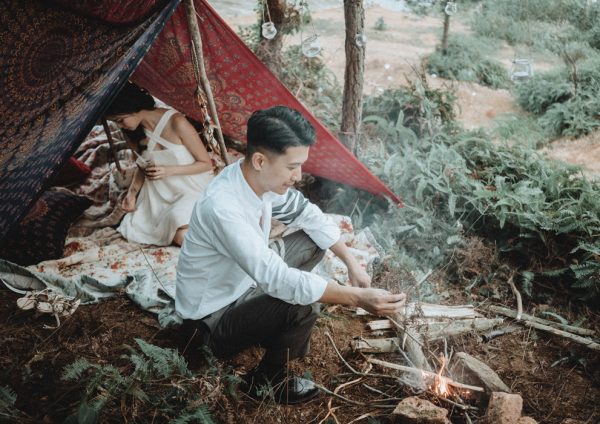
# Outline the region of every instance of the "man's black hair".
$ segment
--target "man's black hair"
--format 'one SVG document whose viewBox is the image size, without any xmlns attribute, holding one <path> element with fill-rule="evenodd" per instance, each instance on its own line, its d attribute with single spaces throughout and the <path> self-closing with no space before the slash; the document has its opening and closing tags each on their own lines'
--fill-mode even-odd
<svg viewBox="0 0 600 424">
<path fill-rule="evenodd" d="M 302 146 L 311 146 L 315 144 L 315 130 L 311 123 L 306 120 L 299 112 L 286 106 L 275 106 L 267 109 L 255 111 L 250 118 L 248 122 L 247 133 L 247 156 L 251 157 L 254 152 L 261 151 L 266 151 L 278 154 L 283 154 L 289 147 Z"/>
<path fill-rule="evenodd" d="M 147 91 L 128 81 L 105 112 L 105 116 L 113 116 L 136 113 L 142 110 L 151 110 L 156 107 L 154 99 Z"/>
</svg>

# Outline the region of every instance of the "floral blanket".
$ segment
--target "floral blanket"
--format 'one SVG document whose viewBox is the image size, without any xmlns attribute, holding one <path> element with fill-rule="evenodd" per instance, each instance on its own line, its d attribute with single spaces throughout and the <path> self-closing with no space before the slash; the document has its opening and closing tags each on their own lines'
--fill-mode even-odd
<svg viewBox="0 0 600 424">
<path fill-rule="evenodd" d="M 175 269 L 180 248 L 172 246 L 166 247 L 146 246 L 126 241 L 114 228 L 122 217 L 117 205 L 120 194 L 128 188 L 135 165 L 127 150 L 120 150 L 119 157 L 125 176 L 117 172 L 114 163 L 108 163 L 109 153 L 105 135 L 100 127 L 96 127 L 79 150 L 79 158 L 94 170 L 91 175 L 75 192 L 92 197 L 94 205 L 86 211 L 84 218 L 73 226 L 66 241 L 63 259 L 45 261 L 25 268 L 0 260 L 0 279 L 14 291 L 41 290 L 47 288 L 60 294 L 80 299 L 82 305 L 99 302 L 104 298 L 123 292 L 141 308 L 156 313 L 161 326 L 168 326 L 182 322 L 174 310 L 175 282 Z M 368 270 L 379 255 L 378 247 L 368 229 L 355 233 L 350 218 L 339 215 L 330 215 L 339 226 L 343 239 L 362 265 Z M 346 285 L 348 278 L 346 266 L 329 250 L 324 259 L 313 271 L 327 279 Z M 271 236 L 280 237 L 285 234 L 275 228 Z"/>
</svg>

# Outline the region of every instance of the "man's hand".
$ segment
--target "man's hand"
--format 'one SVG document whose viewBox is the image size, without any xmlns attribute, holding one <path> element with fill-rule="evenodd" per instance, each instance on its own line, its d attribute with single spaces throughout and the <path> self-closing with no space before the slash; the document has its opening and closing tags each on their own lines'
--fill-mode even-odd
<svg viewBox="0 0 600 424">
<path fill-rule="evenodd" d="M 354 266 L 356 267 L 349 268 L 348 271 L 350 284 L 355 287 L 367 288 L 371 286 L 371 278 L 365 270 L 360 266 Z"/>
<path fill-rule="evenodd" d="M 406 296 L 404 293 L 394 294 L 382 289 L 366 288 L 359 291 L 358 306 L 375 315 L 379 316 L 394 315 L 401 312 L 404 307 L 406 300 Z"/>
</svg>

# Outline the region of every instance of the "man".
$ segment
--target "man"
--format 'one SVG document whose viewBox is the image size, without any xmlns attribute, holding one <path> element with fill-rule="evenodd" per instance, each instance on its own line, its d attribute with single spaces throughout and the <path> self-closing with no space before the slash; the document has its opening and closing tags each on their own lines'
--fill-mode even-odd
<svg viewBox="0 0 600 424">
<path fill-rule="evenodd" d="M 298 112 L 283 105 L 255 112 L 249 119 L 247 133 L 247 153 L 244 159 L 225 168 L 211 183 L 196 203 L 180 254 L 177 270 L 176 309 L 187 326 L 206 330 L 206 343 L 217 356 L 230 356 L 253 345 L 266 347 L 266 352 L 258 366 L 246 376 L 245 387 L 250 395 L 257 397 L 256 387 L 269 382 L 275 387 L 275 401 L 289 404 L 303 402 L 315 396 L 319 392 L 310 380 L 288 375 L 287 362 L 303 356 L 308 352 L 310 335 L 319 313 L 318 302 L 359 306 L 377 315 L 395 314 L 403 306 L 405 295 L 370 288 L 371 279 L 359 265 L 340 238 L 339 230 L 317 207 L 309 202 L 292 186 L 301 179 L 301 168 L 308 158 L 310 146 L 315 143 L 315 128 Z M 328 247 L 348 266 L 350 287 L 328 282 L 310 271 L 320 260 Z M 267 245 L 272 217 L 300 230 L 284 237 L 281 257 Z"/>
</svg>

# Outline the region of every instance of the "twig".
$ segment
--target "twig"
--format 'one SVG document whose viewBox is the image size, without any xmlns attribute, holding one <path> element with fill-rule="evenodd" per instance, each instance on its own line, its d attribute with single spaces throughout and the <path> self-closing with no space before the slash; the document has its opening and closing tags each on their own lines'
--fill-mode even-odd
<svg viewBox="0 0 600 424">
<path fill-rule="evenodd" d="M 402 400 L 399 398 L 393 397 L 382 391 L 366 384 L 367 383 L 363 383 L 362 386 L 371 391 L 378 394 L 383 395 L 387 397 L 387 399 L 381 401 L 386 401 L 391 400 L 395 401 L 398 400 Z"/>
<path fill-rule="evenodd" d="M 528 321 L 536 322 L 540 324 L 557 327 L 565 331 L 583 336 L 591 336 L 595 335 L 595 331 L 590 329 L 582 328 L 543 319 L 524 313 L 522 313 L 521 319 Z M 517 312 L 510 309 L 498 306 L 492 305 L 487 308 L 492 312 L 513 318 L 516 318 Z"/>
<path fill-rule="evenodd" d="M 142 247 L 139 247 L 140 250 L 145 260 L 158 282 L 166 293 L 168 293 L 168 291 L 162 283 L 158 276 L 157 275 L 154 269 L 150 263 Z"/>
<path fill-rule="evenodd" d="M 380 405 L 361 402 L 350 399 L 336 393 L 332 391 L 317 383 L 314 383 L 315 387 L 316 387 L 320 390 L 329 395 L 334 396 L 343 401 L 357 406 L 367 407 L 380 408 L 389 409 L 396 408 L 396 405 Z"/>
<path fill-rule="evenodd" d="M 345 365 L 350 370 L 355 374 L 357 375 L 361 375 L 363 373 L 361 373 L 352 367 L 343 357 L 339 351 L 331 335 L 328 331 L 325 331 L 325 335 L 330 341 L 334 349 L 338 356 Z"/>
<path fill-rule="evenodd" d="M 472 410 L 475 411 L 479 411 L 478 408 L 468 405 L 461 404 L 451 400 L 445 397 L 437 395 L 436 393 L 433 393 L 438 399 L 444 402 L 446 402 L 464 411 Z"/>
<path fill-rule="evenodd" d="M 385 367 L 402 371 L 416 373 L 421 373 L 426 376 L 435 378 L 438 374 L 431 372 L 427 371 L 416 368 L 404 366 L 389 362 L 371 358 L 367 358 L 368 362 L 379 365 Z M 461 383 L 455 381 L 447 377 L 444 377 L 448 385 L 458 388 L 480 392 L 484 392 L 484 389 L 481 387 L 468 385 Z"/>
<path fill-rule="evenodd" d="M 521 320 L 522 312 L 523 314 L 522 298 L 520 292 L 519 292 L 514 284 L 513 279 L 514 273 L 509 277 L 508 281 L 508 285 L 509 284 L 517 300 L 517 312 L 516 319 L 517 321 Z"/>
</svg>

